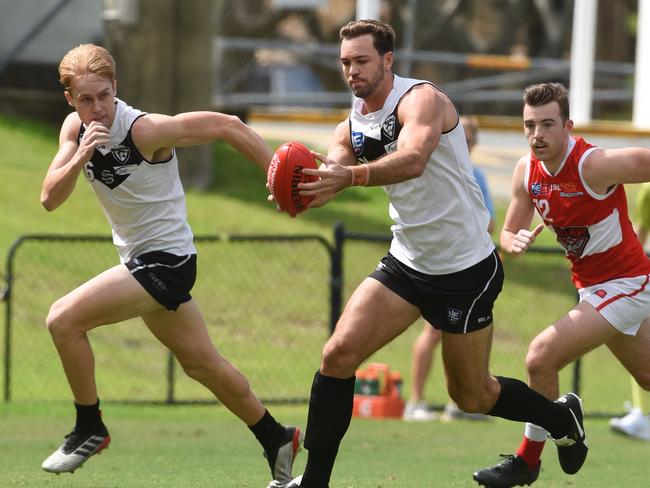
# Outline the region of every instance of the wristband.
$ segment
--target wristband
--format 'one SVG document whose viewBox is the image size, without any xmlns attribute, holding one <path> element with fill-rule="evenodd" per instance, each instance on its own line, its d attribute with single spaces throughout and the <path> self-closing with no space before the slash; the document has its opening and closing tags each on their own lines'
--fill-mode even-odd
<svg viewBox="0 0 650 488">
<path fill-rule="evenodd" d="M 350 166 L 351 174 L 352 175 L 351 186 L 365 186 L 368 184 L 370 175 L 370 168 L 368 164 L 362 164 L 354 166 Z"/>
</svg>

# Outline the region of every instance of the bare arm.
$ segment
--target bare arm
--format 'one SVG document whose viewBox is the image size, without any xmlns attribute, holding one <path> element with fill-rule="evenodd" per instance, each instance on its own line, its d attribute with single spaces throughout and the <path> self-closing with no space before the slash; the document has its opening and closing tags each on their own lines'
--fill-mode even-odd
<svg viewBox="0 0 650 488">
<path fill-rule="evenodd" d="M 596 192 L 602 194 L 606 192 L 608 188 L 615 184 L 638 183 L 650 181 L 650 149 L 638 147 L 629 147 L 620 149 L 596 150 L 588 156 L 583 165 L 583 176 L 588 185 Z"/>
<path fill-rule="evenodd" d="M 512 184 L 512 192 L 511 201 L 507 211 L 503 227 L 501 231 L 499 240 L 501 249 L 508 254 L 515 256 L 525 253 L 535 240 L 538 234 L 542 231 L 544 224 L 540 224 L 532 231 L 528 230 L 532 222 L 534 211 L 534 205 L 524 186 L 524 179 L 527 157 L 523 157 L 518 162 L 513 173 Z"/>
<path fill-rule="evenodd" d="M 189 112 L 171 116 L 159 114 L 149 114 L 137 120 L 133 127 L 134 142 L 145 158 L 150 158 L 163 148 L 183 147 L 208 143 L 218 140 L 223 140 L 266 172 L 270 163 L 273 152 L 266 142 L 254 131 L 237 117 L 215 112 L 206 112 Z"/>
<path fill-rule="evenodd" d="M 321 169 L 330 167 L 333 171 L 339 171 L 341 175 L 349 180 L 352 178 L 352 173 L 347 167 L 357 165 L 357 160 L 350 144 L 350 134 L 348 121 L 347 120 L 340 123 L 336 128 L 332 139 L 328 148 L 328 152 L 327 156 L 311 151 L 316 159 L 324 164 Z M 328 192 L 324 187 L 316 193 L 316 190 L 305 189 L 306 193 L 301 192 L 301 194 L 312 194 L 316 196 L 309 204 L 309 208 L 316 208 L 322 206 L 336 196 L 337 192 L 334 187 Z M 303 169 L 304 174 L 314 174 L 321 170 Z M 307 187 L 311 184 L 299 184 L 299 188 Z M 332 178 L 331 182 L 336 181 Z"/>
<path fill-rule="evenodd" d="M 66 118 L 61 128 L 59 139 L 59 148 L 51 163 L 43 183 L 40 200 L 46 210 L 51 211 L 59 207 L 70 195 L 74 189 L 79 174 L 92 155 L 96 146 L 108 143 L 110 133 L 106 127 L 96 122 L 92 122 L 87 128 L 79 144 L 76 137 L 82 124 L 75 111 Z"/>
<path fill-rule="evenodd" d="M 451 108 L 456 119 L 456 113 L 448 99 L 441 93 L 428 85 L 414 87 L 401 101 L 398 113 L 402 127 L 397 143 L 397 150 L 370 163 L 368 168 L 363 169 L 368 172 L 363 184 L 369 186 L 378 186 L 398 183 L 420 176 L 424 170 L 431 154 L 438 144 L 447 112 Z M 318 170 L 303 170 L 305 174 L 315 175 L 321 178 L 316 182 L 300 184 L 301 194 L 318 196 L 322 194 L 333 194 L 355 184 L 354 171 L 348 165 L 349 158 L 354 155 L 348 141 L 343 144 L 341 135 L 347 128 L 343 129 L 344 122 L 338 126 L 334 145 L 339 140 L 338 147 L 331 147 L 327 157 L 316 155 L 326 165 Z M 344 145 L 345 151 L 340 149 Z M 335 158 L 341 158 L 341 162 Z"/>
</svg>

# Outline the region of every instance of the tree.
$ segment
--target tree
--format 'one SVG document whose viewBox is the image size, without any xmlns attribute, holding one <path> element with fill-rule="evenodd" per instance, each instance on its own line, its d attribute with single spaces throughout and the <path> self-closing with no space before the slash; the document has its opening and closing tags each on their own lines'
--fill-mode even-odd
<svg viewBox="0 0 650 488">
<path fill-rule="evenodd" d="M 139 0 L 137 22 L 130 24 L 119 19 L 106 21 L 106 43 L 117 62 L 118 96 L 122 96 L 131 104 L 146 111 L 172 115 L 180 112 L 211 109 L 212 51 L 213 34 L 212 23 L 212 0 Z M 210 145 L 179 149 L 181 177 L 185 186 L 205 190 L 211 185 L 213 178 L 212 151 Z"/>
</svg>

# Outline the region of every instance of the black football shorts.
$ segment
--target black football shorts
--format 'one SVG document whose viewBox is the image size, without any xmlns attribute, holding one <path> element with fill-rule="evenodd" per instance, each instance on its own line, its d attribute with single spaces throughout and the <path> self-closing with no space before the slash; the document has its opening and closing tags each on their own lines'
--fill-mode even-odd
<svg viewBox="0 0 650 488">
<path fill-rule="evenodd" d="M 504 275 L 501 261 L 495 249 L 488 257 L 476 264 L 462 271 L 441 275 L 430 275 L 419 272 L 401 263 L 390 253 L 383 257 L 375 270 L 370 276 L 410 303 L 419 308 L 424 319 L 436 328 L 449 333 L 467 333 L 481 329 L 491 324 L 493 319 L 492 313 L 493 305 L 502 288 Z"/>
<path fill-rule="evenodd" d="M 153 298 L 169 310 L 177 310 L 181 304 L 191 300 L 190 292 L 196 280 L 196 254 L 180 256 L 160 251 L 153 251 L 138 256 L 125 263 L 131 274 L 145 289 Z"/>
</svg>

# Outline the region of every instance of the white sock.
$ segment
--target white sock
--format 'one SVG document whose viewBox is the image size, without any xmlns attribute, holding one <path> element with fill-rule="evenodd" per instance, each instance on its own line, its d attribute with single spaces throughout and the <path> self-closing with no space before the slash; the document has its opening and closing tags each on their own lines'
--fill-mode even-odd
<svg viewBox="0 0 650 488">
<path fill-rule="evenodd" d="M 545 442 L 549 435 L 549 432 L 541 427 L 531 423 L 526 423 L 524 435 L 527 438 L 532 441 L 539 442 Z"/>
</svg>

